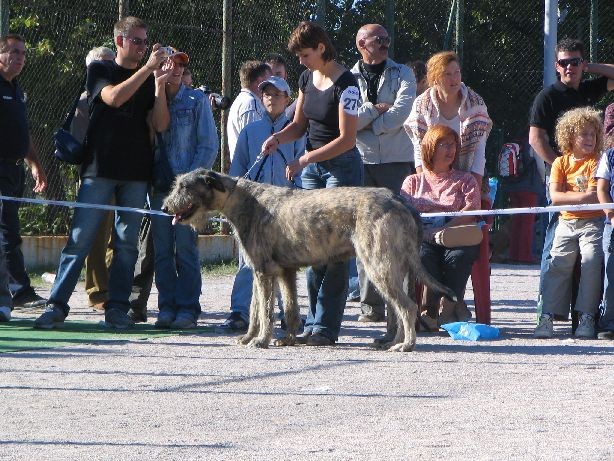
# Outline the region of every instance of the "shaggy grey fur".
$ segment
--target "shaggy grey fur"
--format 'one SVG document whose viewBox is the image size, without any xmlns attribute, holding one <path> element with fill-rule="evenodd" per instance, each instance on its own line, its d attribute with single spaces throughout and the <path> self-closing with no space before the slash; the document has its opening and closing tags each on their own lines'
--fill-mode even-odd
<svg viewBox="0 0 614 461">
<path fill-rule="evenodd" d="M 296 287 L 296 271 L 303 266 L 321 265 L 357 256 L 363 263 L 368 276 L 394 311 L 399 320 L 394 337 L 384 345 L 394 351 L 412 351 L 415 344 L 416 304 L 403 289 L 404 277 L 409 276 L 410 285 L 417 279 L 452 298 L 454 294 L 429 275 L 421 264 L 419 250 L 422 237 L 422 226 L 418 214 L 410 209 L 401 199 L 385 189 L 356 187 L 331 188 L 308 191 L 265 185 L 201 169 L 178 177 L 163 206 L 166 211 L 175 215 L 175 222 L 189 224 L 196 228 L 204 228 L 211 211 L 221 211 L 232 224 L 247 261 L 254 271 L 254 280 L 249 329 L 238 341 L 256 347 L 268 347 L 272 334 L 276 281 L 281 289 L 287 325 L 286 336 L 276 341 L 277 345 L 294 345 L 299 323 L 299 310 Z"/>
</svg>

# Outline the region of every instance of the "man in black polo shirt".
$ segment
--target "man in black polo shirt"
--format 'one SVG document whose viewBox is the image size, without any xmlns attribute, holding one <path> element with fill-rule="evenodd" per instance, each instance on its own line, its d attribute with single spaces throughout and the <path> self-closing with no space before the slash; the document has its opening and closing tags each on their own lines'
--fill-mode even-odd
<svg viewBox="0 0 614 461">
<path fill-rule="evenodd" d="M 28 125 L 24 94 L 18 84 L 16 78 L 24 68 L 26 51 L 24 38 L 16 34 L 8 34 L 0 39 L 0 193 L 5 196 L 22 197 L 24 192 L 25 180 L 24 162 L 29 166 L 35 183 L 33 192 L 40 193 L 46 188 L 46 176 L 33 147 Z M 0 223 L 10 280 L 10 289 L 15 307 L 34 307 L 44 304 L 45 300 L 35 293 L 25 268 L 21 247 L 20 224 L 18 214 L 19 202 L 3 201 Z"/>
<path fill-rule="evenodd" d="M 548 187 L 550 166 L 559 154 L 554 135 L 556 122 L 563 113 L 576 107 L 593 106 L 604 96 L 606 92 L 614 90 L 614 65 L 606 64 L 589 63 L 584 56 L 584 47 L 582 41 L 567 38 L 562 40 L 557 44 L 556 51 L 557 60 L 555 64 L 560 80 L 542 90 L 535 99 L 530 114 L 530 122 L 529 143 L 537 154 L 546 164 L 546 195 L 550 204 Z M 542 291 L 542 277 L 547 267 L 554 234 L 558 221 L 558 213 L 550 213 L 549 222 L 544 241 L 541 265 L 540 282 L 540 294 Z M 584 71 L 598 75 L 596 79 L 582 80 Z M 538 303 L 538 309 L 541 299 Z"/>
<path fill-rule="evenodd" d="M 167 112 L 160 110 L 166 108 L 166 97 L 157 97 L 169 72 L 161 72 L 160 66 L 167 56 L 157 43 L 144 66 L 138 67 L 148 48 L 147 25 L 136 17 L 124 17 L 114 25 L 114 37 L 117 53 L 115 61 L 95 61 L 88 67 L 86 88 L 89 96 L 90 120 L 85 148 L 88 157 L 81 166 L 81 183 L 78 195 L 79 203 L 108 204 L 114 196 L 118 206 L 142 208 L 145 203 L 147 188 L 152 176 L 153 156 L 148 120 L 155 131 L 162 132 L 168 128 L 169 120 Z M 69 311 L 68 302 L 73 292 L 84 262 L 106 212 L 96 208 L 76 208 L 68 241 L 62 252 L 56 277 L 45 311 L 35 322 L 35 328 L 50 329 L 62 324 Z M 108 298 L 105 304 L 105 321 L 109 327 L 128 328 L 135 324 L 127 315 L 137 249 L 138 233 L 142 216 L 136 212 L 116 212 L 114 250 L 109 276 Z M 153 71 L 159 72 L 154 82 Z"/>
</svg>

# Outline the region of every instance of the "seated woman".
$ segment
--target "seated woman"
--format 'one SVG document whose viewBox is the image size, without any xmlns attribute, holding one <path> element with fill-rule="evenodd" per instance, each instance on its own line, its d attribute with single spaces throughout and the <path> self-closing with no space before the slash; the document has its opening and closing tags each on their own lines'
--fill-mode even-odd
<svg viewBox="0 0 614 461">
<path fill-rule="evenodd" d="M 476 178 L 470 173 L 456 169 L 460 147 L 460 137 L 456 131 L 446 125 L 439 124 L 428 127 L 421 144 L 423 172 L 406 177 L 400 193 L 418 212 L 427 213 L 476 210 L 480 209 L 480 190 Z M 421 260 L 428 271 L 438 280 L 455 292 L 459 300 L 463 298 L 466 284 L 471 272 L 472 265 L 478 255 L 479 245 L 448 248 L 435 242 L 434 237 L 437 232 L 447 227 L 475 223 L 475 216 L 462 216 L 449 219 L 439 218 L 425 218 L 423 240 L 421 248 Z M 422 326 L 428 331 L 437 331 L 439 325 L 455 321 L 466 321 L 472 316 L 462 301 L 457 303 L 441 298 L 441 314 L 439 302 L 426 306 L 426 311 L 420 318 Z"/>
</svg>

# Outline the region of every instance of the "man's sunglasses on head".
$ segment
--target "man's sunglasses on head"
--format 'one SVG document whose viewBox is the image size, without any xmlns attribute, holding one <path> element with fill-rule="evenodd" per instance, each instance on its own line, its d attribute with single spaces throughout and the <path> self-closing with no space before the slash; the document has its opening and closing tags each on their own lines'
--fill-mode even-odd
<svg viewBox="0 0 614 461">
<path fill-rule="evenodd" d="M 558 65 L 562 67 L 562 68 L 566 68 L 569 64 L 573 67 L 577 67 L 585 60 L 582 58 L 577 57 L 575 58 L 561 59 L 557 61 Z"/>
</svg>

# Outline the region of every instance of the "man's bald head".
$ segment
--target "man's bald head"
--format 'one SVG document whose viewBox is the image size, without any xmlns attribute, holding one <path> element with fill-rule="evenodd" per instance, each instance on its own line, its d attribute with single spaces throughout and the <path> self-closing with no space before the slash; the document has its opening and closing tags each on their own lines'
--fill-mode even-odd
<svg viewBox="0 0 614 461">
<path fill-rule="evenodd" d="M 359 42 L 361 39 L 365 39 L 369 37 L 374 35 L 379 36 L 384 35 L 388 35 L 386 29 L 382 26 L 378 24 L 366 24 L 361 27 L 358 31 L 356 37 L 356 45 L 359 49 Z"/>
<path fill-rule="evenodd" d="M 388 55 L 388 50 L 390 43 L 390 38 L 386 29 L 382 26 L 378 24 L 368 24 L 361 27 L 358 31 L 356 37 L 356 46 L 364 62 L 370 64 L 377 64 L 387 59 Z"/>
</svg>

